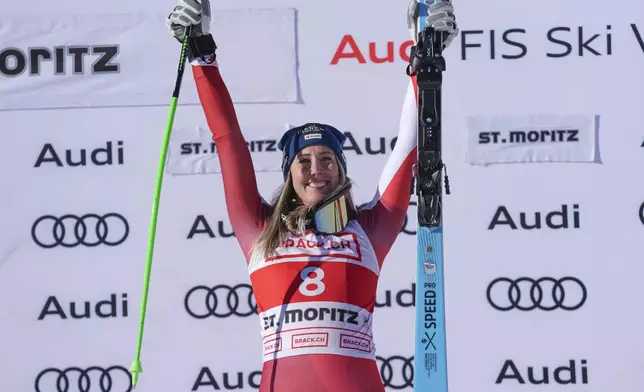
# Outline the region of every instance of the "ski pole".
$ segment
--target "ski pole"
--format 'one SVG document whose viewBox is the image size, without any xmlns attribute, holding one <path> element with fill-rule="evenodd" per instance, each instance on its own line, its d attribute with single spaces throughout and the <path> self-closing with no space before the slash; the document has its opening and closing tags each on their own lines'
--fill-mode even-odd
<svg viewBox="0 0 644 392">
<path fill-rule="evenodd" d="M 180 57 L 175 85 L 171 100 L 169 113 L 165 130 L 160 157 L 158 164 L 150 226 L 142 296 L 141 305 L 137 344 L 135 358 L 130 367 L 133 388 L 135 388 L 138 382 L 138 377 L 143 371 L 140 359 L 141 350 L 148 296 L 150 277 L 155 240 L 158 211 L 159 202 L 163 181 L 164 169 L 171 132 L 173 126 L 176 109 L 187 56 L 189 38 L 192 26 L 188 26 L 185 30 L 185 35 L 182 44 Z"/>
</svg>

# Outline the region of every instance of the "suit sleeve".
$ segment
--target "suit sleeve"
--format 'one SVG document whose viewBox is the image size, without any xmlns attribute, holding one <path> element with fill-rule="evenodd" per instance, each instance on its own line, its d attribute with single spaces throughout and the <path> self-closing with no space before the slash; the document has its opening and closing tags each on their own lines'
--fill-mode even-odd
<svg viewBox="0 0 644 392">
<path fill-rule="evenodd" d="M 220 73 L 218 66 L 200 64 L 195 61 L 192 65 L 193 73 L 200 101 L 209 127 L 213 135 L 221 168 L 227 211 L 237 239 L 248 261 L 249 252 L 253 242 L 261 233 L 266 220 L 270 215 L 270 208 L 261 198 L 258 189 L 253 165 L 250 153 L 240 128 L 231 97 Z"/>
<path fill-rule="evenodd" d="M 402 229 L 411 196 L 411 183 L 413 171 L 413 167 L 417 161 L 417 90 L 415 78 L 410 78 L 408 88 L 404 99 L 396 144 L 385 165 L 379 181 L 377 191 L 372 201 L 358 212 L 358 219 L 375 249 L 380 267 Z"/>
</svg>

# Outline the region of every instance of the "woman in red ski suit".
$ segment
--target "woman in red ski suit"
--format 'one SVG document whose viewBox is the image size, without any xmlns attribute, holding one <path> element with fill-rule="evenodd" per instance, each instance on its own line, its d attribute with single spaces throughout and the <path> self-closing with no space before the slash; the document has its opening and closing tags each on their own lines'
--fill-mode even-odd
<svg viewBox="0 0 644 392">
<path fill-rule="evenodd" d="M 416 161 L 417 117 L 414 78 L 410 79 L 403 105 L 397 142 L 385 165 L 373 201 L 358 211 L 352 202 L 346 161 L 342 150 L 345 134 L 328 124 L 307 123 L 287 131 L 280 140 L 279 147 L 283 154 L 282 164 L 284 183 L 278 197 L 270 203 L 263 200 L 258 191 L 252 160 L 237 119 L 234 107 L 214 56 L 214 40 L 209 33 L 210 7 L 204 0 L 181 0 L 166 22 L 173 35 L 181 41 L 186 26 L 192 26 L 191 40 L 197 43 L 202 52 L 189 55 L 200 100 L 219 155 L 228 214 L 237 239 L 245 254 L 250 279 L 257 304 L 263 341 L 263 365 L 260 391 L 295 392 L 371 392 L 384 391 L 376 361 L 376 346 L 371 332 L 377 284 L 384 260 L 401 230 L 409 203 L 412 169 Z M 451 5 L 444 2 L 442 8 L 430 10 L 428 20 L 434 27 L 449 32 L 446 47 L 458 32 Z M 410 5 L 410 28 L 415 38 L 414 0 Z"/>
</svg>

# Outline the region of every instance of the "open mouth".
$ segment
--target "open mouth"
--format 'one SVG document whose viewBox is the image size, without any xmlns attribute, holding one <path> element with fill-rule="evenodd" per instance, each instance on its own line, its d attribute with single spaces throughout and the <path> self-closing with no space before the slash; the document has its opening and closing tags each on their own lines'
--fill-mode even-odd
<svg viewBox="0 0 644 392">
<path fill-rule="evenodd" d="M 308 187 L 315 189 L 321 189 L 326 187 L 329 183 L 329 181 L 316 181 L 314 182 L 310 182 L 308 185 Z"/>
</svg>

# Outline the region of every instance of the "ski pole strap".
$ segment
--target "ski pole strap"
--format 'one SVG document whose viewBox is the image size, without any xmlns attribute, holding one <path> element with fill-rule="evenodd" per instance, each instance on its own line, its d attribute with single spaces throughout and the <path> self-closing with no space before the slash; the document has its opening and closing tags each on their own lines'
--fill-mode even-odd
<svg viewBox="0 0 644 392">
<path fill-rule="evenodd" d="M 216 59 L 216 51 L 217 47 L 211 34 L 207 34 L 189 38 L 188 62 L 192 62 L 196 58 L 201 58 L 201 60 L 208 64 L 212 64 Z"/>
</svg>

